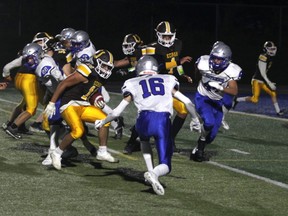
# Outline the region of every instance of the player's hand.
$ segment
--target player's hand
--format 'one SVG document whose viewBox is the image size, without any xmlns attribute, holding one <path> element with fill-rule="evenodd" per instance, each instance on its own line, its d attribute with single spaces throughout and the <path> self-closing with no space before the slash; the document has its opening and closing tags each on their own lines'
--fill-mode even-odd
<svg viewBox="0 0 288 216">
<path fill-rule="evenodd" d="M 95 123 L 95 128 L 97 131 L 104 125 L 103 120 L 96 120 Z"/>
<path fill-rule="evenodd" d="M 187 81 L 189 83 L 193 83 L 193 81 L 191 77 L 187 75 L 183 74 L 182 77 L 184 77 Z"/>
<path fill-rule="evenodd" d="M 12 81 L 12 77 L 10 76 L 6 76 L 8 77 L 4 77 L 4 80 L 7 82 L 11 82 Z"/>
<path fill-rule="evenodd" d="M 9 83 L 3 82 L 1 82 L 0 85 L 0 89 L 3 90 L 7 88 L 8 84 Z"/>
<path fill-rule="evenodd" d="M 210 84 L 208 85 L 218 90 L 223 91 L 224 90 L 223 86 L 221 86 L 218 82 L 212 81 L 211 81 L 207 84 Z"/>
<path fill-rule="evenodd" d="M 184 56 L 186 57 L 182 57 L 180 60 L 180 63 L 181 65 L 187 62 L 191 62 L 192 61 L 192 57 L 188 56 Z"/>
<path fill-rule="evenodd" d="M 270 82 L 268 84 L 271 90 L 276 91 L 276 83 Z"/>
<path fill-rule="evenodd" d="M 44 112 L 48 118 L 51 118 L 54 114 L 55 116 L 56 110 L 56 108 L 55 103 L 50 101 L 46 107 L 44 111 Z"/>
</svg>

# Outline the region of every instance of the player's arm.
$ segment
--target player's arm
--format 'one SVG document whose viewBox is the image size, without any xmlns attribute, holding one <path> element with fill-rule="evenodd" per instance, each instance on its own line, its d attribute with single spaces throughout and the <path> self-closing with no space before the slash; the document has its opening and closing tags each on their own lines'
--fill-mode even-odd
<svg viewBox="0 0 288 216">
<path fill-rule="evenodd" d="M 97 130 L 101 127 L 107 123 L 112 121 L 116 118 L 120 116 L 121 114 L 132 100 L 132 96 L 130 95 L 129 95 L 122 99 L 122 100 L 117 107 L 110 112 L 104 120 L 96 120 L 95 123 L 95 129 Z"/>
<path fill-rule="evenodd" d="M 262 61 L 259 59 L 258 63 L 258 67 L 261 75 L 271 90 L 276 90 L 276 86 L 275 83 L 271 82 L 267 76 L 267 63 L 266 61 Z"/>
<path fill-rule="evenodd" d="M 10 72 L 13 69 L 17 67 L 20 67 L 22 63 L 22 56 L 19 57 L 8 63 L 4 66 L 2 75 L 4 76 L 2 77 L 6 79 L 4 80 L 11 81 Z"/>
<path fill-rule="evenodd" d="M 126 57 L 120 60 L 115 60 L 114 63 L 114 67 L 121 67 L 119 68 L 129 66 L 130 64 L 128 57 Z"/>
<path fill-rule="evenodd" d="M 183 102 L 185 104 L 186 108 L 191 115 L 192 119 L 198 118 L 197 115 L 195 108 L 195 106 L 190 99 L 183 94 L 179 91 L 175 89 L 173 89 L 172 92 L 173 97 L 174 97 L 179 100 Z"/>
</svg>

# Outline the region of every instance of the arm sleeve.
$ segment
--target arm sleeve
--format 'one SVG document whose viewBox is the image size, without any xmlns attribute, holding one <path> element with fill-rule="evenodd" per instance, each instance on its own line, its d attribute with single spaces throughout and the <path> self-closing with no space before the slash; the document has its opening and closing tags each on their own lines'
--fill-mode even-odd
<svg viewBox="0 0 288 216">
<path fill-rule="evenodd" d="M 3 71 L 3 77 L 7 77 L 10 76 L 10 72 L 13 68 L 20 67 L 22 63 L 22 56 L 19 57 L 8 63 L 4 66 Z"/>
<path fill-rule="evenodd" d="M 123 99 L 117 107 L 109 113 L 105 119 L 103 121 L 104 126 L 106 123 L 110 122 L 116 118 L 120 116 L 121 112 L 122 113 L 129 103 L 129 101 L 128 101 L 124 99 Z"/>
<path fill-rule="evenodd" d="M 258 63 L 258 67 L 261 74 L 261 75 L 267 83 L 271 82 L 268 78 L 266 74 L 267 63 L 259 60 Z"/>
<path fill-rule="evenodd" d="M 197 112 L 196 114 L 195 106 L 189 98 L 184 95 L 179 91 L 177 91 L 174 93 L 174 97 L 181 101 L 185 104 L 186 108 L 190 114 L 191 114 L 192 118 L 197 118 Z"/>
</svg>

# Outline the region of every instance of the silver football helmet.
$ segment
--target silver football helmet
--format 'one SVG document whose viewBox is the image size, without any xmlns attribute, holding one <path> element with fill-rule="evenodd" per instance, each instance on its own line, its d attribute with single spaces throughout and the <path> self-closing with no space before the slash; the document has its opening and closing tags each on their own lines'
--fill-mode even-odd
<svg viewBox="0 0 288 216">
<path fill-rule="evenodd" d="M 72 52 L 76 52 L 74 53 L 81 51 L 89 45 L 90 39 L 88 33 L 84 31 L 80 30 L 78 30 L 72 35 L 71 40 L 72 46 L 71 48 Z"/>
<path fill-rule="evenodd" d="M 25 66 L 31 69 L 36 69 L 36 68 L 42 59 L 44 54 L 44 52 L 42 48 L 39 44 L 35 43 L 28 43 L 23 49 L 22 54 Z"/>
<path fill-rule="evenodd" d="M 210 51 L 209 65 L 210 69 L 215 73 L 217 74 L 220 73 L 227 68 L 230 63 L 232 56 L 232 52 L 229 46 L 223 43 L 219 43 L 219 44 L 212 48 L 211 53 Z"/>
<path fill-rule="evenodd" d="M 221 41 L 217 41 L 213 44 L 212 48 L 213 48 L 220 44 L 225 44 L 225 43 Z"/>
<path fill-rule="evenodd" d="M 64 28 L 61 32 L 60 34 L 56 35 L 56 38 L 60 40 L 61 41 L 67 40 L 71 39 L 72 35 L 76 32 L 76 30 L 72 28 Z"/>
<path fill-rule="evenodd" d="M 95 71 L 99 74 L 99 76 L 105 79 L 107 79 L 111 76 L 113 68 L 114 68 L 114 63 L 113 65 L 114 60 L 113 56 L 108 50 L 102 49 L 100 50 L 98 50 L 93 57 L 93 62 L 95 67 Z"/>
<path fill-rule="evenodd" d="M 138 60 L 136 67 L 136 71 L 138 76 L 143 75 L 153 75 L 158 74 L 158 64 L 157 60 L 154 57 L 147 55 L 143 56 Z"/>
<path fill-rule="evenodd" d="M 264 52 L 270 56 L 275 56 L 277 51 L 277 46 L 273 43 L 275 42 L 270 41 L 266 41 L 263 46 L 263 48 Z"/>
</svg>

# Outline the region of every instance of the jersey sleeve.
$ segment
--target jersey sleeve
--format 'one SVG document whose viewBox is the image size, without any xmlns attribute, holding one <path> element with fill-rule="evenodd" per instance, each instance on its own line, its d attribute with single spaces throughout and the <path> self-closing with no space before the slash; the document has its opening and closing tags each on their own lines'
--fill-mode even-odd
<svg viewBox="0 0 288 216">
<path fill-rule="evenodd" d="M 81 64 L 79 65 L 78 65 L 76 69 L 77 71 L 78 72 L 84 76 L 84 77 L 88 77 L 92 72 L 90 67 L 86 64 Z"/>
</svg>

